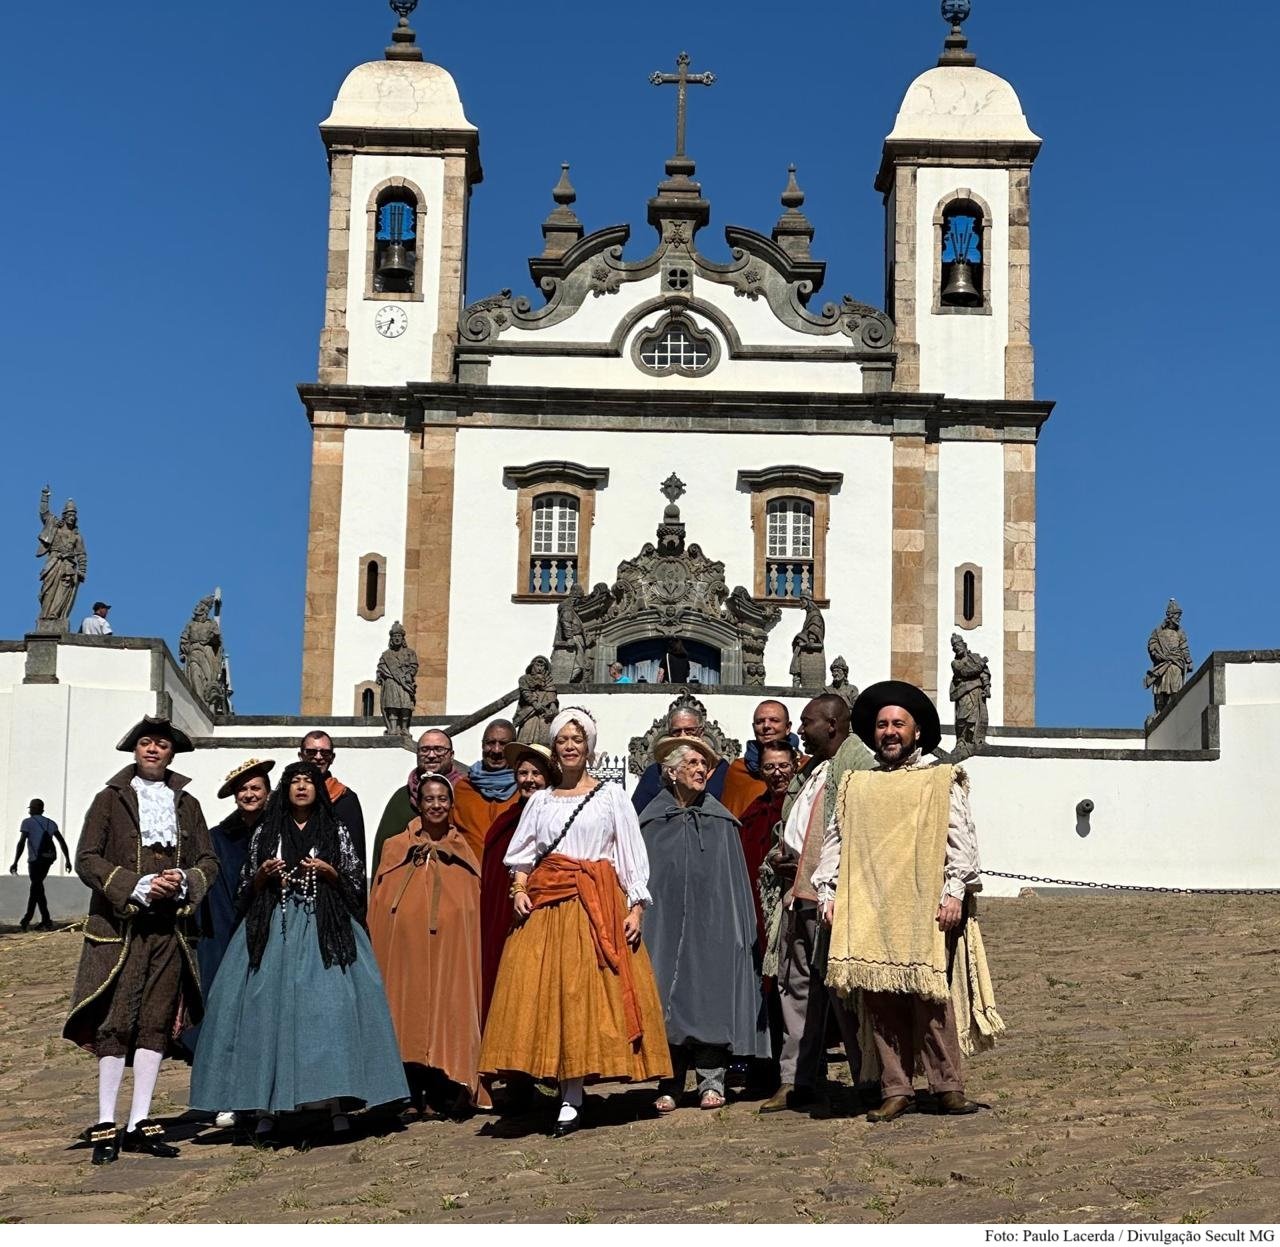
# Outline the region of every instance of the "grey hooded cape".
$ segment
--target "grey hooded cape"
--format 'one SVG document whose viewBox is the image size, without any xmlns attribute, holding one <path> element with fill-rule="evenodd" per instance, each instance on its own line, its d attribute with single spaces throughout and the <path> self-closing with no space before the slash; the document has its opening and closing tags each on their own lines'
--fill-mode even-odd
<svg viewBox="0 0 1280 1247">
<path fill-rule="evenodd" d="M 683 808 L 665 788 L 645 808 L 639 819 L 649 859 L 649 890 L 653 901 L 644 923 L 644 935 L 664 1009 L 668 1043 L 674 1047 L 691 1041 L 728 1046 L 736 1057 L 769 1056 L 770 1046 L 756 951 L 756 921 L 752 892 L 735 818 L 712 795 L 704 793 L 696 805 Z"/>
</svg>

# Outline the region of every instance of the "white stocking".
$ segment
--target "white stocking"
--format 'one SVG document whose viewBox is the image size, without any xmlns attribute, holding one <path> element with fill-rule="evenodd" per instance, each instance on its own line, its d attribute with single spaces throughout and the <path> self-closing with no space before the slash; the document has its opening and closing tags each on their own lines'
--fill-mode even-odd
<svg viewBox="0 0 1280 1247">
<path fill-rule="evenodd" d="M 128 1125 L 128 1130 L 133 1130 L 140 1121 L 148 1117 L 163 1054 L 156 1051 L 140 1048 L 135 1050 L 134 1059 L 134 1082 L 133 1095 Z"/>
<path fill-rule="evenodd" d="M 121 1056 L 103 1056 L 99 1061 L 98 1087 L 99 1101 L 99 1110 L 98 1121 L 114 1123 L 118 1096 L 125 1069 L 125 1058 Z"/>
<path fill-rule="evenodd" d="M 559 1122 L 567 1122 L 575 1119 L 582 1104 L 584 1083 L 582 1078 L 561 1080 L 560 1089 L 562 1102 L 558 1118 Z"/>
</svg>

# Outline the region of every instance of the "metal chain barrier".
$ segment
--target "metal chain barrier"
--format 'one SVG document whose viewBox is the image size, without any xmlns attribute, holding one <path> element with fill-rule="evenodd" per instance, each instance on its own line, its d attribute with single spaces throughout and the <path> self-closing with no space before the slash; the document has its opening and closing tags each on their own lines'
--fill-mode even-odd
<svg viewBox="0 0 1280 1247">
<path fill-rule="evenodd" d="M 1245 888 L 1198 888 L 1128 884 L 1064 879 L 982 869 L 980 874 L 1029 882 L 1092 889 L 1172 894 L 1207 895 L 1280 895 L 1280 889 L 1270 888 L 1249 889 Z"/>
</svg>

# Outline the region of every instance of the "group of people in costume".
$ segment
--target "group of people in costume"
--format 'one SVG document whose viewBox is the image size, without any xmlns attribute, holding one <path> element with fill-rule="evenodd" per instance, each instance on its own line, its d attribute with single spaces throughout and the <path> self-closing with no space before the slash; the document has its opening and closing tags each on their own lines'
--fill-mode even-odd
<svg viewBox="0 0 1280 1247">
<path fill-rule="evenodd" d="M 761 703 L 745 758 L 728 764 L 705 737 L 701 713 L 677 706 L 635 796 L 590 774 L 598 746 L 596 720 L 582 707 L 562 709 L 550 723 L 550 748 L 487 731 L 480 793 L 503 770 L 515 784 L 492 794 L 502 809 L 461 826 L 451 746 L 419 744 L 418 765 L 379 826 L 367 887 L 362 854 L 333 804 L 324 771 L 304 756 L 270 785 L 273 762 L 246 761 L 219 791 L 236 809 L 212 831 L 170 760 L 193 745 L 167 719 L 145 718 L 119 744 L 133 759 L 92 803 L 75 858 L 93 896 L 66 1034 L 99 1060 L 99 1122 L 86 1133 L 99 1165 L 127 1151 L 177 1155 L 149 1107 L 163 1054 L 193 1051 L 190 1106 L 272 1138 L 286 1113 L 322 1114 L 341 1133 L 355 1110 L 390 1104 L 429 1118 L 528 1107 L 537 1083 L 557 1095 L 552 1135 L 580 1129 L 585 1085 L 605 1081 L 656 1083 L 655 1112 L 676 1111 L 693 1075 L 700 1108 L 723 1107 L 734 1065 L 766 1096 L 762 1113 L 821 1106 L 828 1038 L 839 1035 L 855 1082 L 879 1082 L 881 1098 L 869 1119 L 887 1122 L 918 1106 L 912 1078 L 923 1071 L 933 1112 L 966 1113 L 961 1059 L 1004 1029 L 994 1006 L 972 896 L 981 886 L 966 775 L 930 756 L 940 743 L 937 711 L 921 689 L 887 680 L 849 703 L 829 693 L 807 703 L 800 722 L 804 754 L 781 702 Z M 123 1126 L 115 1108 L 127 1062 L 134 1066 L 133 1103 Z M 398 801 L 403 825 L 393 834 L 387 820 Z"/>
</svg>

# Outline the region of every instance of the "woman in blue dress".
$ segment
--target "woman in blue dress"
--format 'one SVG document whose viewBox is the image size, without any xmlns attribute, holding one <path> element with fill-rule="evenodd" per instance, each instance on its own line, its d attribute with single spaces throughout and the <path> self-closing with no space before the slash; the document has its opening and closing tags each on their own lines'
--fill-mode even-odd
<svg viewBox="0 0 1280 1247">
<path fill-rule="evenodd" d="M 363 925 L 366 876 L 345 828 L 335 819 L 322 774 L 311 762 L 287 766 L 250 843 L 236 899 L 244 920 L 234 933 L 209 997 L 192 1076 L 191 1107 L 215 1111 L 227 1109 L 260 1113 L 259 1134 L 270 1132 L 276 1114 L 321 1106 L 329 1110 L 335 1131 L 347 1129 L 346 1114 L 354 1109 L 408 1099 L 409 1092 L 379 970 Z"/>
</svg>

